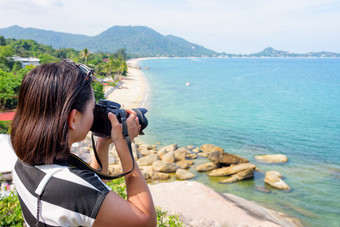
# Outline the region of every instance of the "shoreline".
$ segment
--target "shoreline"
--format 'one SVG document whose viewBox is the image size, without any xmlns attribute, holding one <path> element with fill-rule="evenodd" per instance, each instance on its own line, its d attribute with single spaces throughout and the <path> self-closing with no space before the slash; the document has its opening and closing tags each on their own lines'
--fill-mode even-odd
<svg viewBox="0 0 340 227">
<path fill-rule="evenodd" d="M 142 107 L 145 108 L 150 91 L 150 87 L 146 78 L 144 74 L 139 68 L 138 62 L 142 59 L 131 59 L 127 60 L 128 72 L 126 77 L 122 77 L 120 86 L 116 87 L 107 97 L 108 100 L 114 101 L 120 103 L 124 109 L 130 109 Z"/>
<path fill-rule="evenodd" d="M 158 206 L 174 215 L 179 215 L 181 221 L 187 226 L 238 226 L 242 225 L 249 226 L 304 226 L 298 218 L 290 217 L 283 213 L 268 209 L 252 201 L 247 200 L 232 194 L 222 194 L 201 183 L 194 181 L 175 181 L 155 184 L 148 184 L 154 200 L 155 206 Z M 138 62 L 144 59 L 150 58 L 140 58 L 138 59 L 131 59 L 127 61 L 128 69 L 128 74 L 126 79 L 121 80 L 121 86 L 116 88 L 112 93 L 108 95 L 107 99 L 120 103 L 123 108 L 129 108 L 146 107 L 150 92 L 150 87 L 144 74 L 139 67 Z"/>
</svg>

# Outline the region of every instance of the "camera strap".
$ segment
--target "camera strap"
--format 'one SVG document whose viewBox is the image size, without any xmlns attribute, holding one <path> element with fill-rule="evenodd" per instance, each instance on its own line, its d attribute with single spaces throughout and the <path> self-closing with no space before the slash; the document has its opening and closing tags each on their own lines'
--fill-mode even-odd
<svg viewBox="0 0 340 227">
<path fill-rule="evenodd" d="M 121 116 L 122 126 L 122 132 L 125 140 L 127 144 L 132 161 L 133 165 L 131 170 L 127 172 L 119 174 L 120 175 L 114 176 L 106 174 L 99 172 L 102 170 L 102 166 L 103 167 L 97 152 L 96 149 L 93 132 L 91 136 L 92 138 L 92 144 L 95 157 L 100 167 L 99 171 L 95 169 L 89 165 L 76 155 L 72 154 L 71 153 L 70 157 L 68 161 L 68 164 L 82 170 L 88 170 L 97 174 L 101 179 L 106 180 L 111 180 L 122 177 L 130 173 L 134 170 L 135 166 L 135 163 L 132 150 L 131 142 L 128 133 L 128 129 L 125 116 Z"/>
</svg>

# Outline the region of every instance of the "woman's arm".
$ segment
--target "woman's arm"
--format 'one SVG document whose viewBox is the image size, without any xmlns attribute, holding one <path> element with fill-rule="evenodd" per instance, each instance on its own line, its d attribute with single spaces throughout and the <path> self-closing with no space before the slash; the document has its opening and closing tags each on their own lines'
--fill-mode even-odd
<svg viewBox="0 0 340 227">
<path fill-rule="evenodd" d="M 156 226 L 156 214 L 151 194 L 142 174 L 136 162 L 135 163 L 135 169 L 129 174 L 125 176 L 125 179 L 127 191 L 127 200 L 125 200 L 112 191 L 107 195 L 102 205 L 95 221 L 94 226 Z M 109 118 L 112 125 L 112 130 L 111 134 L 112 140 L 116 147 L 121 163 L 124 172 L 128 171 L 132 169 L 132 162 L 127 144 L 122 135 L 122 128 L 114 114 L 109 113 Z M 130 138 L 132 140 L 138 135 L 140 127 L 138 124 L 138 120 L 135 112 L 127 110 L 130 115 L 127 120 L 128 129 Z"/>
<path fill-rule="evenodd" d="M 108 162 L 109 158 L 108 155 L 109 147 L 112 142 L 111 138 L 98 138 L 96 145 L 97 154 L 98 154 L 100 161 L 102 164 L 102 168 L 101 172 L 105 174 L 108 174 Z M 93 153 L 92 161 L 90 165 L 92 168 L 96 169 L 100 169 L 100 166 L 96 159 L 94 154 Z"/>
</svg>

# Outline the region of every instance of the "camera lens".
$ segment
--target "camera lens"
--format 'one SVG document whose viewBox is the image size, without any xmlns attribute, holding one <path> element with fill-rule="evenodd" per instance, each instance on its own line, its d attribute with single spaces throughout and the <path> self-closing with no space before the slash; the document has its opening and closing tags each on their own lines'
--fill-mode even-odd
<svg viewBox="0 0 340 227">
<path fill-rule="evenodd" d="M 142 131 L 147 127 L 148 123 L 148 121 L 146 117 L 145 116 L 146 111 L 147 113 L 147 109 L 143 108 L 134 108 L 136 109 L 131 109 L 136 112 L 139 122 L 139 123 L 141 126 L 140 133 L 138 134 L 143 135 L 145 134 Z"/>
</svg>

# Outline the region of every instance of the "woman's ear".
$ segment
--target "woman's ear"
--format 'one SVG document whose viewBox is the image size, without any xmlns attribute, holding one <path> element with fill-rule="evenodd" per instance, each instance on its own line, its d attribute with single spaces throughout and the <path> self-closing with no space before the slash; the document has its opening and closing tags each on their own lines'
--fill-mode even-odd
<svg viewBox="0 0 340 227">
<path fill-rule="evenodd" d="M 68 120 L 68 124 L 69 128 L 74 130 L 75 128 L 76 130 L 77 123 L 76 125 L 77 115 L 76 117 L 77 113 L 77 111 L 78 110 L 74 109 L 69 113 Z"/>
</svg>

